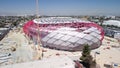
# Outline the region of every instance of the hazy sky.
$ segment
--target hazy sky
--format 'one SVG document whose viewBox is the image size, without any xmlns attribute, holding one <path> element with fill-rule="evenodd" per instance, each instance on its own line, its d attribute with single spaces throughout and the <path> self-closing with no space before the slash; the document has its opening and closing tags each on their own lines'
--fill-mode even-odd
<svg viewBox="0 0 120 68">
<path fill-rule="evenodd" d="M 39 5 L 40 15 L 120 15 L 120 0 L 39 0 Z M 31 14 L 35 14 L 36 12 L 36 0 L 0 0 L 0 15 L 20 15 Z"/>
</svg>

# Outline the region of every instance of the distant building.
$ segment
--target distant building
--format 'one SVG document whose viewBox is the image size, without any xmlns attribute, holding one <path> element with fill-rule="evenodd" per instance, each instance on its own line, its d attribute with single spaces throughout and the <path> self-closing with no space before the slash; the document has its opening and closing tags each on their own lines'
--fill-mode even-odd
<svg viewBox="0 0 120 68">
<path fill-rule="evenodd" d="M 116 33 L 115 32 L 114 38 L 118 39 L 119 41 L 120 39 L 120 32 Z"/>
<path fill-rule="evenodd" d="M 10 29 L 8 28 L 0 28 L 0 40 L 2 40 L 7 33 L 8 33 Z"/>
<path fill-rule="evenodd" d="M 104 28 L 105 35 L 111 37 L 118 39 L 120 39 L 120 30 L 107 28 Z"/>
<path fill-rule="evenodd" d="M 107 20 L 109 21 L 105 21 L 104 20 L 103 25 L 111 25 L 115 26 L 120 27 L 120 21 L 116 20 Z"/>
</svg>

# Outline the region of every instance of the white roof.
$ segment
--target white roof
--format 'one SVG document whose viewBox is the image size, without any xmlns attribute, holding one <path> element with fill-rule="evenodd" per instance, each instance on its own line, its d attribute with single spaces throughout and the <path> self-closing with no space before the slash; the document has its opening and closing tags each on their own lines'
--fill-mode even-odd
<svg viewBox="0 0 120 68">
<path fill-rule="evenodd" d="M 65 49 L 65 50 L 69 49 L 69 50 L 78 46 L 80 46 L 80 44 L 87 44 L 91 45 L 92 48 L 92 44 L 97 43 L 98 43 L 99 40 L 100 42 L 101 36 L 99 33 L 96 32 L 100 32 L 100 31 L 95 29 L 95 26 L 93 29 L 93 27 L 88 29 L 88 30 L 86 30 L 82 32 L 72 31 L 72 30 L 76 29 L 74 28 L 75 29 L 71 28 L 67 27 L 70 29 L 66 31 L 66 27 L 64 31 L 64 29 L 65 28 L 61 28 L 50 33 L 42 39 L 41 40 L 46 44 L 48 45 L 46 46 L 50 46 L 55 47 L 59 49 Z M 88 31 L 89 30 L 90 31 L 91 29 L 92 32 L 88 33 L 90 34 L 87 34 L 83 33 Z M 94 29 L 96 30 L 94 31 L 93 32 Z M 76 45 L 74 44 L 77 43 Z M 60 30 L 62 29 L 62 31 Z"/>
<path fill-rule="evenodd" d="M 103 24 L 106 25 L 112 25 L 120 27 L 120 21 L 116 20 L 107 20 L 109 21 L 104 21 Z"/>
<path fill-rule="evenodd" d="M 0 28 L 0 30 L 7 30 L 9 28 Z"/>
<path fill-rule="evenodd" d="M 33 22 L 39 24 L 51 24 L 64 23 L 70 23 L 79 22 L 90 23 L 92 22 L 82 20 L 80 19 L 68 17 L 65 18 L 57 17 L 52 18 L 54 17 L 48 17 L 50 18 L 46 18 L 34 19 Z"/>
</svg>

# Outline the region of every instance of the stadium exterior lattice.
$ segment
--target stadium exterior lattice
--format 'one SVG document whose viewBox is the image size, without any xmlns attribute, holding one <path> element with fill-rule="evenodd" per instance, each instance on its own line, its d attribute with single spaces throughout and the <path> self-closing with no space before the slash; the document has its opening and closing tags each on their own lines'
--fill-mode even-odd
<svg viewBox="0 0 120 68">
<path fill-rule="evenodd" d="M 37 43 L 37 41 L 38 37 L 39 37 L 43 47 L 48 47 L 62 50 L 75 51 L 82 50 L 82 49 L 84 45 L 84 44 L 88 44 L 91 48 L 92 49 L 98 48 L 101 44 L 104 37 L 104 32 L 102 28 L 103 27 L 101 27 L 95 23 L 94 22 L 84 21 L 76 18 L 66 17 L 48 17 L 50 18 L 45 18 L 35 19 L 24 24 L 24 25 L 23 29 L 25 34 L 36 43 Z M 39 36 L 37 35 L 39 34 Z"/>
</svg>

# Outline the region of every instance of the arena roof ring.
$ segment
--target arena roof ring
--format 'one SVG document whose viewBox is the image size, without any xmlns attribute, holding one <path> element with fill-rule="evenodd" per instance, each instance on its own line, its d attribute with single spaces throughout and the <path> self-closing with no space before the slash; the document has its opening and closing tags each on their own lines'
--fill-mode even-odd
<svg viewBox="0 0 120 68">
<path fill-rule="evenodd" d="M 40 40 L 42 44 L 44 47 L 48 47 L 62 50 L 75 51 L 82 50 L 82 49 L 84 45 L 84 44 L 88 44 L 91 48 L 92 49 L 98 48 L 101 44 L 104 37 L 104 32 L 102 28 L 103 27 L 101 27 L 95 23 L 94 22 L 84 21 L 76 18 L 66 17 L 48 17 L 50 18 L 45 18 L 35 19 L 26 23 L 23 28 L 25 34 L 31 38 L 34 42 L 35 43 L 37 43 L 38 31 L 39 33 L 39 35 L 41 40 Z"/>
</svg>

